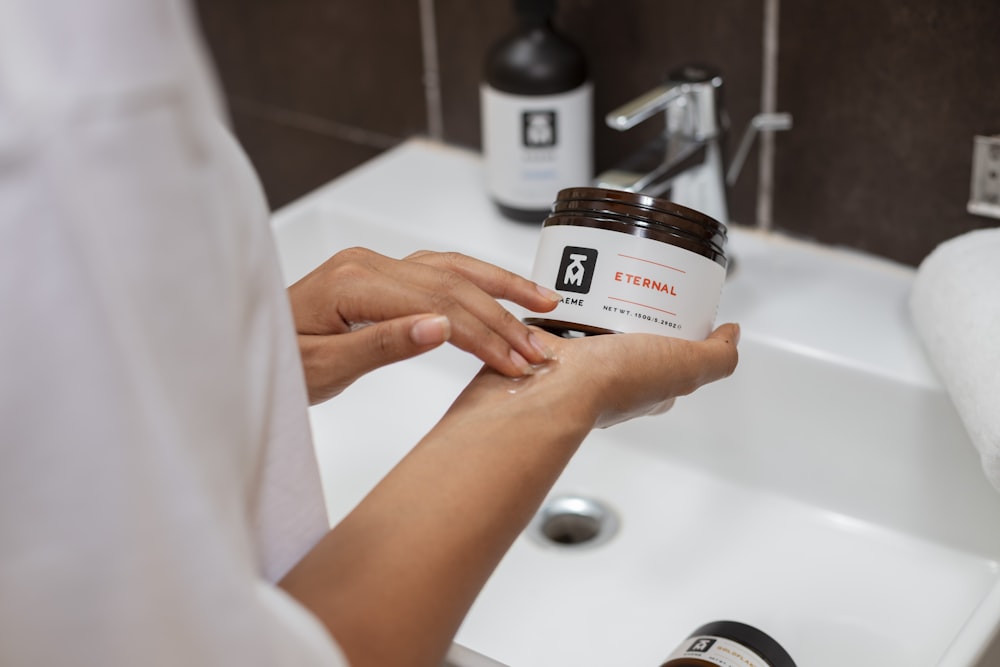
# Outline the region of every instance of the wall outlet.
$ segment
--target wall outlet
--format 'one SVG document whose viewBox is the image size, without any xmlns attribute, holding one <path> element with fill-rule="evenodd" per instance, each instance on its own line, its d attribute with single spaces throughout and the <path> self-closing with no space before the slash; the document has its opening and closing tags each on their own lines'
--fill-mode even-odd
<svg viewBox="0 0 1000 667">
<path fill-rule="evenodd" d="M 1000 135 L 994 136 L 975 136 L 974 143 L 970 199 L 967 205 L 968 213 L 1000 219 Z"/>
</svg>

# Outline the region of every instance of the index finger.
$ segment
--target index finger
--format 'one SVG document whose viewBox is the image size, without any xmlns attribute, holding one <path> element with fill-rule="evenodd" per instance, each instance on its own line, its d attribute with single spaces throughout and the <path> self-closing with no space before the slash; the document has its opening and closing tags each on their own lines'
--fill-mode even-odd
<svg viewBox="0 0 1000 667">
<path fill-rule="evenodd" d="M 561 297 L 559 293 L 538 284 L 517 274 L 490 263 L 456 252 L 435 252 L 422 250 L 411 254 L 405 260 L 421 263 L 458 274 L 492 297 L 509 301 L 535 312 L 547 312 L 555 308 Z"/>
</svg>

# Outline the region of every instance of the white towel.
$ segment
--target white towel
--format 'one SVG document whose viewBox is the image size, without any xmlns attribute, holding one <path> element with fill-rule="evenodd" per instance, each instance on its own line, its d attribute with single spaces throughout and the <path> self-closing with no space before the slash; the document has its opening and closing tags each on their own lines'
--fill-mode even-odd
<svg viewBox="0 0 1000 667">
<path fill-rule="evenodd" d="M 979 452 L 986 477 L 1000 491 L 1000 227 L 966 233 L 941 244 L 920 264 L 911 295 L 911 311 L 915 325 L 930 359 L 937 371 L 972 441 Z"/>
</svg>

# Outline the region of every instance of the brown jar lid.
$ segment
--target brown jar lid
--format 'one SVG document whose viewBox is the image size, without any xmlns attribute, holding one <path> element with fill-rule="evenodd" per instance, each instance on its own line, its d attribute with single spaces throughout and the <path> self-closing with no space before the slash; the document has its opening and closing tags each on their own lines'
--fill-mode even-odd
<svg viewBox="0 0 1000 667">
<path fill-rule="evenodd" d="M 638 220 L 606 213 L 569 211 L 565 212 L 552 212 L 542 226 L 565 225 L 585 227 L 593 227 L 650 239 L 676 246 L 703 256 L 726 268 L 728 261 L 724 251 L 713 244 L 690 234 L 681 229 L 655 222 Z"/>
<path fill-rule="evenodd" d="M 705 227 L 713 234 L 720 233 L 725 237 L 728 230 L 723 223 L 699 211 L 668 200 L 644 194 L 606 188 L 586 187 L 575 187 L 561 190 L 558 194 L 556 202 L 584 201 L 621 204 L 635 209 L 639 216 L 644 212 L 652 216 L 659 214 L 680 218 Z"/>
<path fill-rule="evenodd" d="M 725 267 L 728 263 L 725 251 L 727 232 L 725 225 L 702 213 L 670 201 L 643 194 L 595 187 L 577 187 L 561 189 L 543 226 L 568 225 L 600 228 L 663 242 L 697 253 Z"/>
<path fill-rule="evenodd" d="M 723 252 L 727 239 L 723 232 L 678 216 L 668 214 L 650 209 L 643 209 L 609 200 L 602 201 L 588 200 L 557 200 L 552 207 L 552 213 L 573 213 L 584 216 L 593 215 L 635 222 L 643 225 L 662 226 L 673 231 L 678 231 L 709 243 L 719 252 Z"/>
</svg>

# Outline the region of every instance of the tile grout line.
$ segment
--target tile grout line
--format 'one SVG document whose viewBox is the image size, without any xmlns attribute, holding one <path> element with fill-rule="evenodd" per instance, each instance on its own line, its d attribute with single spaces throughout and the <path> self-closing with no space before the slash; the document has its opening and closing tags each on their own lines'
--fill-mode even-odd
<svg viewBox="0 0 1000 667">
<path fill-rule="evenodd" d="M 399 145 L 399 139 L 385 134 L 333 121 L 305 113 L 273 107 L 243 97 L 229 96 L 228 103 L 230 111 L 245 114 L 250 117 L 271 122 L 281 126 L 312 132 L 335 139 L 373 148 L 384 150 Z"/>
<path fill-rule="evenodd" d="M 771 114 L 777 112 L 777 92 L 779 33 L 779 10 L 780 0 L 764 0 L 764 14 L 762 44 L 763 58 L 762 66 L 761 113 Z M 759 137 L 757 211 L 757 227 L 768 232 L 773 227 L 773 191 L 775 140 L 773 132 L 761 132 Z"/>
<path fill-rule="evenodd" d="M 423 77 L 426 105 L 428 137 L 437 141 L 443 141 L 443 118 L 438 55 L 434 0 L 419 0 L 419 7 L 422 51 L 423 57 Z"/>
</svg>

